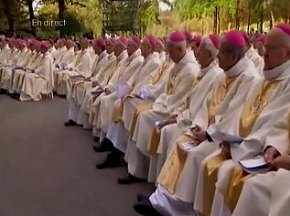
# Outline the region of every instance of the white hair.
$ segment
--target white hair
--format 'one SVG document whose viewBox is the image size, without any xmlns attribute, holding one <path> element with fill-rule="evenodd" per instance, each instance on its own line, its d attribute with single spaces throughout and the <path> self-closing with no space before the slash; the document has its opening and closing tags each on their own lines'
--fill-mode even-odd
<svg viewBox="0 0 290 216">
<path fill-rule="evenodd" d="M 287 48 L 290 48 L 290 35 L 289 35 L 283 31 L 279 28 L 277 27 L 273 27 L 269 33 L 270 34 L 272 32 L 279 33 L 281 36 L 281 41 L 284 43 Z"/>
<path fill-rule="evenodd" d="M 205 36 L 202 38 L 201 45 L 204 45 L 204 48 L 208 51 L 209 51 L 213 58 L 216 58 L 218 54 L 219 50 L 215 47 L 209 36 Z"/>
<path fill-rule="evenodd" d="M 185 39 L 184 41 L 176 42 L 170 40 L 169 43 L 170 45 L 176 47 L 177 48 L 181 48 L 182 50 L 186 50 L 187 46 Z"/>
</svg>

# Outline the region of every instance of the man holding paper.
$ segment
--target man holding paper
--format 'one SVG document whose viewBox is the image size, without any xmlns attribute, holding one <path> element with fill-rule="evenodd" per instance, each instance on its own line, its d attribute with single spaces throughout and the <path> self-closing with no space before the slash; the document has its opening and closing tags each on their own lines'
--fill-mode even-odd
<svg viewBox="0 0 290 216">
<path fill-rule="evenodd" d="M 192 124 L 192 120 L 198 110 L 203 108 L 205 99 L 210 92 L 214 84 L 222 81 L 225 77 L 222 69 L 218 66 L 217 57 L 219 46 L 219 38 L 215 35 L 204 36 L 199 49 L 197 52 L 197 58 L 201 68 L 198 76 L 198 80 L 192 90 L 188 97 L 182 105 L 175 113 L 170 115 L 164 120 L 159 123 L 152 136 L 149 144 L 151 157 L 150 162 L 150 166 L 148 178 L 148 182 L 155 182 L 157 177 L 159 174 L 169 151 L 170 147 L 181 134 L 187 131 L 188 127 Z M 158 138 L 160 133 L 160 139 Z"/>
<path fill-rule="evenodd" d="M 206 215 L 224 215 L 228 214 L 234 209 L 236 199 L 231 199 L 231 197 L 236 196 L 235 188 L 232 188 L 233 183 L 239 183 L 245 176 L 241 168 L 237 163 L 241 160 L 253 158 L 263 152 L 265 137 L 274 124 L 289 108 L 290 72 L 289 74 L 290 60 L 290 26 L 285 24 L 279 24 L 272 28 L 267 37 L 265 46 L 266 52 L 264 57 L 265 61 L 264 75 L 265 79 L 262 83 L 256 86 L 256 90 L 247 101 L 244 106 L 230 108 L 226 116 L 222 116 L 220 121 L 216 126 L 217 129 L 228 134 L 244 138 L 243 142 L 239 144 L 230 143 L 225 140 L 221 143 L 221 148 L 206 159 L 204 161 L 200 169 L 197 193 L 195 199 L 195 210 Z M 208 131 L 209 136 L 215 131 Z M 210 205 L 213 200 L 213 206 Z"/>
</svg>

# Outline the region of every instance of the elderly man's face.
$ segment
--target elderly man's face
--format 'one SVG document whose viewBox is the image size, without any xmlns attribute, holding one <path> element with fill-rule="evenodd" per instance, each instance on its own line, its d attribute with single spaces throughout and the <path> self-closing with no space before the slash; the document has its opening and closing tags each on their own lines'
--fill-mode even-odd
<svg viewBox="0 0 290 216">
<path fill-rule="evenodd" d="M 206 46 L 203 42 L 197 50 L 196 55 L 198 61 L 202 68 L 206 67 L 210 64 L 213 59 L 211 54 L 206 48 Z"/>
<path fill-rule="evenodd" d="M 132 43 L 134 42 L 128 41 L 127 48 L 128 55 L 130 56 L 139 48 L 134 44 Z"/>
<path fill-rule="evenodd" d="M 106 48 L 105 48 L 108 54 L 110 54 L 114 52 L 114 45 L 112 43 L 108 43 L 107 45 L 106 43 Z"/>
<path fill-rule="evenodd" d="M 238 60 L 238 56 L 237 52 L 231 52 L 227 49 L 229 49 L 229 45 L 225 42 L 222 42 L 220 48 L 218 56 L 219 64 L 220 68 L 221 68 L 225 71 L 229 70 L 230 68 L 236 64 Z"/>
<path fill-rule="evenodd" d="M 81 49 L 83 50 L 87 49 L 89 44 L 87 40 L 83 39 L 82 39 L 80 43 L 81 43 Z"/>
<path fill-rule="evenodd" d="M 152 51 L 150 43 L 146 40 L 144 40 L 141 45 L 141 54 L 145 57 L 146 57 L 152 53 Z"/>
<path fill-rule="evenodd" d="M 290 48 L 285 46 L 282 33 L 278 32 L 279 31 L 272 30 L 268 35 L 265 44 L 265 52 L 264 56 L 265 64 L 265 70 L 270 70 L 286 62 L 290 57 Z"/>
<path fill-rule="evenodd" d="M 259 55 L 263 57 L 265 53 L 265 49 L 264 45 L 261 41 L 257 41 L 255 44 L 255 48 L 258 52 Z"/>
<path fill-rule="evenodd" d="M 169 42 L 167 48 L 168 48 L 168 52 L 169 56 L 172 60 L 173 62 L 178 63 L 180 60 L 182 55 L 182 51 L 181 47 L 178 46 L 173 44 L 174 43 Z"/>
<path fill-rule="evenodd" d="M 117 55 L 117 57 L 122 53 L 123 49 L 122 50 L 121 45 L 117 44 L 114 46 L 114 53 L 116 57 Z"/>
<path fill-rule="evenodd" d="M 72 40 L 68 40 L 66 44 L 67 49 L 69 49 L 73 47 L 74 47 L 74 42 Z"/>
<path fill-rule="evenodd" d="M 156 52 L 161 53 L 163 50 L 164 52 L 164 50 L 161 44 L 159 43 L 157 43 L 155 49 Z"/>
</svg>

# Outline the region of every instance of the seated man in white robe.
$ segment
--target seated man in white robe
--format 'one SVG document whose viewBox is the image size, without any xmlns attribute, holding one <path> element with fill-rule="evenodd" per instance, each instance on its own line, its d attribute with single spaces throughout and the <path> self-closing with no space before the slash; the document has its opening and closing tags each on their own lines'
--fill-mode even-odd
<svg viewBox="0 0 290 216">
<path fill-rule="evenodd" d="M 239 161 L 253 158 L 263 152 L 266 135 L 276 122 L 289 108 L 289 99 L 285 98 L 289 93 L 290 89 L 289 81 L 290 77 L 289 69 L 290 65 L 290 25 L 277 25 L 268 33 L 265 45 L 266 51 L 264 58 L 265 62 L 264 75 L 265 79 L 262 83 L 257 85 L 255 90 L 245 104 L 230 111 L 224 116 L 222 116 L 218 124 L 209 132 L 211 137 L 221 143 L 221 147 L 211 155 L 206 158 L 201 165 L 198 180 L 194 208 L 199 212 L 206 215 L 229 215 L 235 206 L 234 199 L 231 199 L 231 191 L 234 191 L 235 184 L 245 177 L 240 166 L 238 164 Z M 218 134 L 231 135 L 230 138 Z"/>
<path fill-rule="evenodd" d="M 172 146 L 161 172 L 157 180 L 158 185 L 156 190 L 150 197 L 150 206 L 143 202 L 136 204 L 135 209 L 138 212 L 143 214 L 153 208 L 163 214 L 172 216 L 177 215 L 195 215 L 192 208 L 196 189 L 196 184 L 198 175 L 199 165 L 204 158 L 217 148 L 213 143 L 199 141 L 195 129 L 207 128 L 218 120 L 218 116 L 227 113 L 229 107 L 237 107 L 242 106 L 245 100 L 248 96 L 249 92 L 243 89 L 250 89 L 260 81 L 259 77 L 250 65 L 250 60 L 244 57 L 245 49 L 245 40 L 240 32 L 233 31 L 226 34 L 221 39 L 221 45 L 218 56 L 219 60 L 219 66 L 223 69 L 226 76 L 221 82 L 217 81 L 210 92 L 204 99 L 204 102 L 200 108 L 192 107 L 191 121 L 188 130 L 179 137 Z M 237 43 L 233 38 L 233 36 L 238 37 L 243 42 Z M 199 97 L 198 93 L 195 97 Z"/>
<path fill-rule="evenodd" d="M 38 65 L 41 60 L 43 55 L 41 54 L 40 47 L 41 43 L 40 42 L 35 40 L 31 40 L 30 42 L 29 40 L 29 47 L 30 51 L 27 55 L 27 62 L 23 63 L 22 67 L 17 67 L 13 72 L 12 90 L 13 92 L 12 97 L 16 99 L 18 99 L 20 95 L 23 83 L 24 78 L 26 74 L 34 70 L 38 67 Z"/>
<path fill-rule="evenodd" d="M 265 53 L 265 49 L 264 44 L 265 44 L 266 36 L 264 35 L 260 35 L 255 41 L 253 47 L 254 45 L 254 47 L 257 51 L 260 56 L 263 57 Z"/>
<path fill-rule="evenodd" d="M 10 53 L 9 51 L 6 57 L 6 64 L 2 65 L 0 69 L 2 70 L 1 76 L 0 81 L 1 79 L 0 86 L 1 88 L 7 91 L 9 90 L 11 86 L 12 70 L 15 67 L 18 60 L 18 57 L 20 53 L 18 46 L 19 46 L 16 39 L 10 39 L 9 41 Z"/>
<path fill-rule="evenodd" d="M 263 76 L 264 62 L 264 60 L 258 53 L 254 48 L 251 43 L 247 33 L 243 31 L 242 31 L 244 35 L 245 39 L 247 43 L 247 47 L 246 56 L 252 61 L 258 72 L 261 76 Z"/>
<path fill-rule="evenodd" d="M 29 73 L 25 75 L 23 83 L 21 92 L 19 100 L 23 101 L 38 101 L 42 100 L 42 95 L 46 95 L 51 93 L 53 90 L 53 59 L 51 55 L 48 51 L 48 46 L 45 42 L 41 42 L 41 52 L 43 56 L 37 68 L 30 73 Z"/>
<path fill-rule="evenodd" d="M 156 131 L 159 136 L 152 136 L 150 143 L 150 155 L 151 155 L 148 181 L 155 182 L 156 178 L 159 174 L 167 156 L 167 154 L 170 150 L 171 146 L 180 135 L 187 130 L 195 116 L 197 111 L 204 105 L 204 101 L 214 85 L 222 81 L 226 77 L 219 67 L 217 60 L 217 56 L 219 47 L 219 38 L 215 35 L 204 36 L 197 52 L 197 58 L 201 68 L 196 85 L 194 86 L 190 95 L 186 101 L 185 106 L 180 108 L 180 112 L 173 115 L 170 115 Z"/>
<path fill-rule="evenodd" d="M 243 186 L 234 192 L 236 193 L 234 197 L 237 201 L 237 203 L 231 216 L 242 216 L 246 215 L 263 216 L 284 216 L 289 214 L 290 208 L 289 201 L 290 203 L 290 192 L 289 188 L 290 178 L 290 154 L 289 150 L 290 144 L 289 136 L 290 132 L 289 130 L 290 126 L 290 113 L 285 111 L 285 116 L 273 126 L 270 132 L 266 135 L 264 151 L 263 157 L 269 166 L 263 172 L 263 169 L 254 171 L 252 175 L 248 175 L 239 183 L 238 181 L 237 187 L 242 185 Z"/>
<path fill-rule="evenodd" d="M 165 49 L 165 47 L 164 43 L 161 39 L 157 39 L 155 48 L 155 52 L 157 52 L 162 63 L 164 63 L 166 60 L 166 53 L 164 49 Z"/>
<path fill-rule="evenodd" d="M 66 51 L 64 51 L 62 55 L 60 55 L 59 59 L 56 60 L 57 64 L 56 62 L 54 70 L 55 78 L 55 85 L 56 93 L 60 96 L 65 96 L 67 91 L 66 92 L 66 87 L 65 82 L 60 82 L 63 78 L 65 73 L 68 73 L 68 70 L 72 70 L 74 66 L 74 49 L 75 43 L 71 40 L 67 40 L 66 43 Z"/>
<path fill-rule="evenodd" d="M 163 92 L 154 102 L 151 109 L 140 113 L 137 118 L 135 126 L 130 140 L 127 145 L 125 157 L 128 163 L 128 175 L 125 177 L 117 179 L 120 184 L 129 184 L 141 181 L 147 180 L 148 174 L 149 159 L 147 149 L 147 145 L 150 139 L 150 136 L 155 127 L 155 122 L 165 119 L 169 115 L 177 108 L 182 105 L 187 96 L 190 92 L 193 84 L 197 82 L 197 75 L 199 71 L 199 68 L 195 61 L 194 56 L 187 51 L 185 37 L 182 32 L 173 32 L 170 37 L 170 41 L 168 45 L 169 57 L 176 63 L 172 69 L 166 86 Z"/>
</svg>

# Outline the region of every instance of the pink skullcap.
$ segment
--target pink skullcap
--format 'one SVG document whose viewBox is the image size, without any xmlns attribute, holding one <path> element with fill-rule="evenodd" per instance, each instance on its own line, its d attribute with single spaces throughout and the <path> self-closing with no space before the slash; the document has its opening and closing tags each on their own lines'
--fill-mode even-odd
<svg viewBox="0 0 290 216">
<path fill-rule="evenodd" d="M 43 41 L 42 43 L 41 41 L 40 47 L 45 49 L 49 49 L 49 46 L 47 42 Z"/>
<path fill-rule="evenodd" d="M 248 32 L 246 32 L 242 30 L 239 32 L 241 32 L 247 44 L 250 44 L 250 39 L 247 33 Z"/>
<path fill-rule="evenodd" d="M 234 30 L 230 31 L 224 34 L 224 37 L 227 43 L 228 42 L 230 44 L 239 48 L 244 48 L 246 44 L 245 38 L 242 32 L 241 32 L 237 30 Z"/>
<path fill-rule="evenodd" d="M 189 31 L 184 31 L 184 34 L 187 41 L 192 42 L 193 38 L 193 36 L 191 32 Z"/>
<path fill-rule="evenodd" d="M 106 44 L 105 40 L 104 40 L 101 38 L 97 39 L 96 38 L 95 42 L 97 46 L 101 47 L 101 49 L 105 49 Z"/>
<path fill-rule="evenodd" d="M 115 40 L 115 43 L 118 44 L 119 44 L 125 48 L 127 47 L 127 41 L 125 37 L 120 37 L 120 38 Z"/>
<path fill-rule="evenodd" d="M 290 25 L 289 24 L 281 23 L 283 24 L 278 24 L 274 27 L 279 29 L 288 35 L 289 37 L 290 35 Z"/>
<path fill-rule="evenodd" d="M 155 37 L 151 35 L 146 35 L 144 39 L 148 41 L 151 45 L 152 46 L 154 47 L 155 46 L 157 42 Z"/>
<path fill-rule="evenodd" d="M 208 36 L 212 43 L 216 49 L 219 49 L 220 44 L 219 43 L 219 37 L 217 35 L 211 34 Z"/>
<path fill-rule="evenodd" d="M 266 40 L 266 36 L 262 34 L 260 36 L 259 35 L 255 41 L 256 42 L 260 42 L 264 44 Z"/>
<path fill-rule="evenodd" d="M 195 35 L 193 38 L 193 40 L 196 44 L 198 47 L 200 45 L 202 38 L 202 36 L 200 35 Z"/>
<path fill-rule="evenodd" d="M 172 35 L 169 36 L 169 40 L 172 42 L 182 42 L 186 40 L 185 35 L 183 32 L 180 32 L 176 31 L 170 34 Z"/>
<path fill-rule="evenodd" d="M 131 37 L 131 41 L 137 45 L 137 46 L 141 46 L 141 41 L 139 37 L 134 35 L 134 36 Z"/>
<path fill-rule="evenodd" d="M 106 45 L 114 45 L 114 40 L 112 38 L 108 38 L 107 40 L 106 38 Z"/>
</svg>

